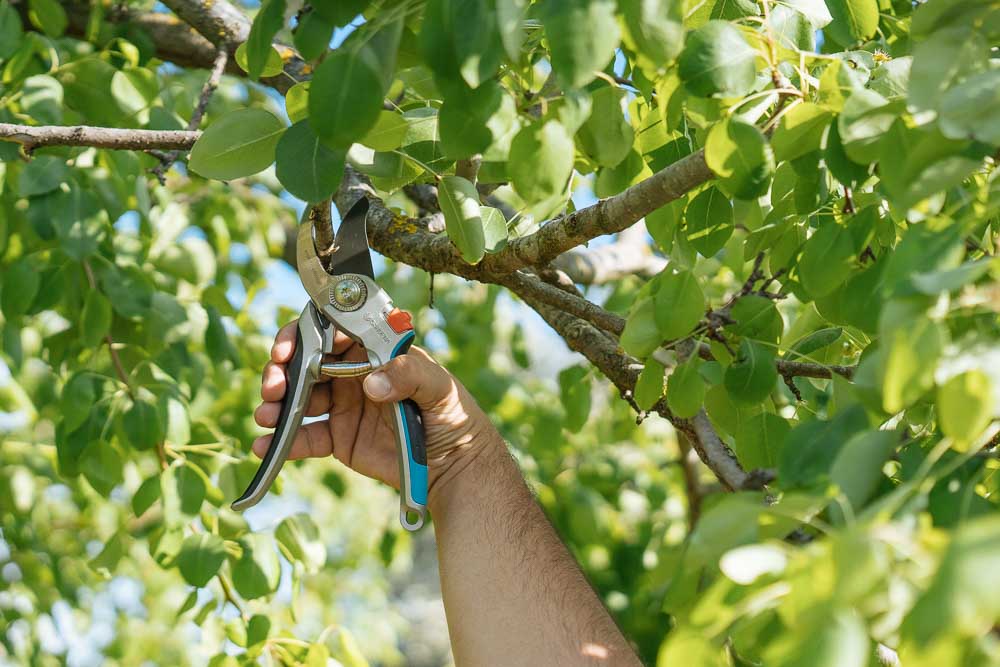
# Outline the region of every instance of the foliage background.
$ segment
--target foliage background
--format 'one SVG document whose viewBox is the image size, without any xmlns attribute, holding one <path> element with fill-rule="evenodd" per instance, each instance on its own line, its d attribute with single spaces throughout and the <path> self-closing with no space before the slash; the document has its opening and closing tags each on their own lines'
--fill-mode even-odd
<svg viewBox="0 0 1000 667">
<path fill-rule="evenodd" d="M 410 309 L 426 346 L 471 389 L 511 444 L 553 522 L 644 659 L 659 665 L 1000 665 L 996 431 L 1000 382 L 997 187 L 1000 3 L 988 0 L 726 0 L 698 2 L 600 0 L 266 3 L 226 16 L 228 4 L 173 0 L 165 5 L 227 53 L 217 91 L 204 97 L 215 48 L 158 4 L 0 3 L 0 124 L 0 247 L 0 530 L 0 661 L 12 664 L 447 664 L 448 657 L 429 530 L 413 537 L 398 528 L 393 493 L 325 461 L 285 467 L 276 494 L 242 518 L 226 509 L 256 468 L 246 449 L 259 431 L 251 417 L 271 336 L 305 299 L 281 255 L 304 203 L 329 202 L 350 163 L 341 195 L 367 176 L 383 206 L 373 241 L 389 258 L 379 278 L 400 306 Z M 555 256 L 600 235 L 622 232 L 642 217 L 649 234 L 610 236 L 573 252 L 592 259 L 606 246 L 612 269 L 574 280 L 597 310 L 542 290 L 512 248 L 537 250 L 539 276 Z M 142 151 L 42 143 L 17 127 L 82 125 L 179 132 L 197 130 L 177 156 L 155 141 Z"/>
</svg>

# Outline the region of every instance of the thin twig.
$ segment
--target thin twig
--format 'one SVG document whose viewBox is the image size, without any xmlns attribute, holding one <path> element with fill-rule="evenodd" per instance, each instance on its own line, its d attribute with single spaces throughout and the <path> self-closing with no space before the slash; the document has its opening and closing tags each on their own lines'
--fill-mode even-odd
<svg viewBox="0 0 1000 667">
<path fill-rule="evenodd" d="M 200 136 L 200 132 L 192 131 L 149 130 L 126 129 L 86 126 L 30 126 L 4 123 L 0 123 L 0 140 L 10 141 L 22 144 L 27 149 L 49 146 L 93 147 L 106 149 L 147 151 L 156 149 L 179 150 L 189 150 Z"/>
<path fill-rule="evenodd" d="M 115 348 L 115 343 L 109 331 L 104 337 L 114 367 L 118 377 L 125 386 L 126 390 L 131 397 L 135 397 L 126 372 L 116 349 Z M 84 259 L 82 263 L 83 265 L 90 289 L 97 290 L 97 283 L 91 266 L 88 260 Z"/>
<path fill-rule="evenodd" d="M 187 131 L 194 131 L 198 129 L 212 95 L 218 87 L 227 64 L 229 56 L 228 51 L 225 45 L 221 45 L 217 52 L 208 78 L 202 88 L 198 102 L 194 109 L 187 125 Z M 151 171 L 162 185 L 165 181 L 165 174 L 181 155 L 181 151 L 175 150 L 162 157 L 158 156 L 161 162 Z"/>
</svg>

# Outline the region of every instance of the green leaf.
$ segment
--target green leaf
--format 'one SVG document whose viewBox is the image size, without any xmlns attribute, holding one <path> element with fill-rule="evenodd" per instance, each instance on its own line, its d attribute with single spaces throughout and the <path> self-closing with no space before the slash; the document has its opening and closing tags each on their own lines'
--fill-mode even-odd
<svg viewBox="0 0 1000 667">
<path fill-rule="evenodd" d="M 648 358 L 637 380 L 634 392 L 634 397 L 637 404 L 642 410 L 650 410 L 664 394 L 664 381 L 665 367 L 654 359 Z"/>
<path fill-rule="evenodd" d="M 849 187 L 854 187 L 868 179 L 870 169 L 869 165 L 862 165 L 852 161 L 845 151 L 838 127 L 838 123 L 832 123 L 827 134 L 823 157 L 825 163 L 831 174 L 841 183 Z"/>
<path fill-rule="evenodd" d="M 837 121 L 840 138 L 845 152 L 848 157 L 859 164 L 867 164 L 877 159 L 879 154 L 880 143 L 902 110 L 902 103 L 891 103 L 873 90 L 864 89 L 853 92 L 846 100 Z"/>
<path fill-rule="evenodd" d="M 219 536 L 209 533 L 201 533 L 188 536 L 183 542 L 176 561 L 182 576 L 190 584 L 197 587 L 204 587 L 219 571 L 226 558 L 226 554 L 223 541 Z"/>
<path fill-rule="evenodd" d="M 964 643 L 969 643 L 971 637 L 979 636 L 1000 614 L 1000 584 L 995 577 L 983 575 L 995 570 L 1000 562 L 1000 518 L 994 515 L 965 522 L 955 532 L 947 548 L 930 585 L 919 597 L 902 625 L 902 635 L 917 646 L 926 646 L 953 632 Z M 983 660 L 980 664 L 987 665 L 989 660 Z"/>
<path fill-rule="evenodd" d="M 708 135 L 705 147 L 705 159 L 709 167 L 720 180 L 721 188 L 732 196 L 741 199 L 756 199 L 768 191 L 775 166 L 774 159 L 770 146 L 762 133 L 753 125 L 732 117 L 713 126 Z"/>
<path fill-rule="evenodd" d="M 143 67 L 127 67 L 115 72 L 111 81 L 111 91 L 118 106 L 127 114 L 135 115 L 149 108 L 158 97 L 160 90 L 160 86 L 155 72 Z"/>
<path fill-rule="evenodd" d="M 256 614 L 250 618 L 247 627 L 247 646 L 252 647 L 264 641 L 268 638 L 271 627 L 271 621 L 267 616 L 260 614 Z"/>
<path fill-rule="evenodd" d="M 338 27 L 346 25 L 359 15 L 362 14 L 371 3 L 371 0 L 323 0 L 312 4 L 313 10 L 321 15 L 325 20 Z"/>
<path fill-rule="evenodd" d="M 318 529 L 309 515 L 300 513 L 291 516 L 283 520 L 275 530 L 275 536 L 278 542 L 288 553 L 293 561 L 300 563 L 304 566 L 307 572 L 313 573 L 318 571 L 326 563 L 326 548 L 320 538 Z"/>
<path fill-rule="evenodd" d="M 793 107 L 783 115 L 780 122 L 771 139 L 771 145 L 776 160 L 781 161 L 793 160 L 820 148 L 823 135 L 833 115 L 815 103 L 805 102 Z"/>
<path fill-rule="evenodd" d="M 18 191 L 21 196 L 26 197 L 44 194 L 53 191 L 70 178 L 69 169 L 64 158 L 47 155 L 40 155 L 33 158 L 22 171 L 18 183 Z"/>
<path fill-rule="evenodd" d="M 918 316 L 904 326 L 898 326 L 880 341 L 885 354 L 882 380 L 883 408 L 888 414 L 894 414 L 912 404 L 933 387 L 936 364 L 943 351 L 947 333 L 940 324 L 927 318 Z M 887 316 L 883 311 L 883 319 Z"/>
<path fill-rule="evenodd" d="M 492 207 L 484 206 L 480 206 L 480 212 L 484 236 L 484 243 L 486 252 L 491 253 L 496 252 L 506 246 L 508 238 L 507 222 L 500 210 Z"/>
<path fill-rule="evenodd" d="M 663 252 L 670 253 L 677 230 L 683 219 L 683 212 L 687 202 L 683 198 L 674 201 L 649 214 L 645 218 L 647 229 L 655 242 Z"/>
<path fill-rule="evenodd" d="M 396 112 L 388 111 L 381 111 L 375 124 L 359 142 L 377 151 L 390 151 L 400 147 L 406 134 L 408 125 L 404 117 Z"/>
<path fill-rule="evenodd" d="M 316 203 L 328 199 L 338 188 L 343 175 L 346 151 L 327 148 L 314 133 L 311 126 L 307 120 L 300 120 L 289 128 L 282 136 L 276 147 L 276 174 L 278 179 L 290 194 L 308 203 Z"/>
<path fill-rule="evenodd" d="M 968 76 L 988 69 L 990 46 L 983 34 L 964 26 L 955 26 L 947 29 L 938 30 L 914 46 L 912 67 L 910 73 L 908 97 L 909 106 L 916 110 L 937 109 L 948 92 L 956 87 L 960 81 Z"/>
<path fill-rule="evenodd" d="M 122 531 L 118 531 L 106 542 L 100 553 L 88 562 L 89 567 L 105 579 L 110 579 L 122 558 L 128 555 L 128 535 Z"/>
<path fill-rule="evenodd" d="M 63 88 L 57 79 L 48 75 L 37 75 L 27 78 L 22 85 L 20 102 L 21 108 L 35 120 L 43 124 L 57 125 L 62 123 L 64 101 Z M 0 32 L 2 32 L 3 11 L 3 5 L 0 5 Z"/>
<path fill-rule="evenodd" d="M 293 42 L 303 59 L 310 61 L 319 58 L 329 48 L 335 25 L 324 18 L 320 12 L 314 10 L 301 14 L 293 33 Z"/>
<path fill-rule="evenodd" d="M 877 0 L 825 0 L 833 21 L 824 30 L 825 34 L 838 43 L 844 46 L 848 46 L 868 39 L 875 35 L 879 20 L 879 6 Z"/>
<path fill-rule="evenodd" d="M 504 53 L 497 27 L 497 17 L 493 2 L 485 0 L 428 0 L 419 38 L 424 61 L 433 72 L 437 83 L 447 95 L 463 87 L 476 88 L 495 75 Z"/>
<path fill-rule="evenodd" d="M 737 335 L 743 337 L 776 344 L 782 335 L 784 325 L 780 315 L 772 300 L 756 295 L 747 295 L 736 301 L 731 310 L 730 316 L 735 322 L 731 330 Z"/>
<path fill-rule="evenodd" d="M 659 346 L 662 340 L 656 320 L 656 312 L 653 297 L 641 297 L 634 302 L 627 318 L 625 327 L 620 338 L 621 347 L 627 353 L 640 359 L 645 359 Z"/>
<path fill-rule="evenodd" d="M 667 400 L 668 406 L 679 418 L 692 418 L 702 409 L 706 394 L 706 385 L 700 373 L 702 362 L 697 356 L 693 356 L 684 363 L 677 366 L 670 375 L 667 381 Z"/>
<path fill-rule="evenodd" d="M 95 289 L 90 289 L 87 294 L 80 321 L 80 329 L 81 341 L 88 346 L 98 346 L 105 336 L 109 332 L 112 320 L 112 310 L 110 302 L 102 293 Z"/>
<path fill-rule="evenodd" d="M 268 47 L 267 56 L 259 76 L 270 77 L 277 76 L 282 74 L 284 67 L 284 62 L 278 50 L 269 44 Z M 247 44 L 245 43 L 238 46 L 234 54 L 237 65 L 245 71 L 248 71 L 250 66 L 248 61 L 247 50 Z"/>
<path fill-rule="evenodd" d="M 214 306 L 207 306 L 208 323 L 205 332 L 205 342 L 206 350 L 217 363 L 227 360 L 238 366 L 240 362 L 239 352 L 234 346 L 218 311 Z"/>
<path fill-rule="evenodd" d="M 239 559 L 231 565 L 234 586 L 239 594 L 246 599 L 256 599 L 270 594 L 276 590 L 280 577 L 280 565 L 276 548 L 272 536 L 260 533 L 251 533 L 240 538 L 239 542 L 242 547 L 242 553 Z"/>
<path fill-rule="evenodd" d="M 523 128 L 513 139 L 510 151 L 509 169 L 512 184 L 517 193 L 528 202 L 536 203 L 563 193 L 573 170 L 574 146 L 573 140 L 558 121 L 550 120 L 546 122 L 537 122 Z"/>
<path fill-rule="evenodd" d="M 497 27 L 503 47 L 512 63 L 518 63 L 521 59 L 521 49 L 525 39 L 524 20 L 526 16 L 529 4 L 528 0 L 496 0 Z"/>
<path fill-rule="evenodd" d="M 798 266 L 799 279 L 806 291 L 814 298 L 823 297 L 842 285 L 855 269 L 854 245 L 850 230 L 846 227 L 832 220 L 828 220 L 805 242 Z"/>
<path fill-rule="evenodd" d="M 679 627 L 671 631 L 658 650 L 656 661 L 656 667 L 671 667 L 675 665 L 698 665 L 702 667 L 726 667 L 730 662 L 725 648 L 716 645 L 707 638 L 704 634 L 685 627 Z"/>
<path fill-rule="evenodd" d="M 856 610 L 850 609 L 827 609 L 816 610 L 822 614 L 822 621 L 816 624 L 811 631 L 802 633 L 797 639 L 794 650 L 784 663 L 798 667 L 865 667 L 873 662 L 868 659 L 874 653 L 866 626 Z"/>
<path fill-rule="evenodd" d="M 774 364 L 774 356 L 770 350 L 759 343 L 745 339 L 741 344 L 737 359 L 725 370 L 724 383 L 727 391 L 736 401 L 749 404 L 761 402 L 771 394 L 778 376 Z"/>
<path fill-rule="evenodd" d="M 750 417 L 745 425 L 736 435 L 734 450 L 739 461 L 745 469 L 750 470 L 762 468 L 775 468 L 780 460 L 786 436 L 790 430 L 789 422 L 778 415 L 768 412 L 762 412 Z"/>
<path fill-rule="evenodd" d="M 265 68 L 273 50 L 272 41 L 279 30 L 284 26 L 285 0 L 265 0 L 262 4 L 254 19 L 246 42 L 247 62 L 246 70 L 249 78 L 253 81 L 257 81 L 265 72 Z"/>
<path fill-rule="evenodd" d="M 441 180 L 439 187 L 439 197 L 441 209 L 445 219 L 447 234 L 467 262 L 474 264 L 479 262 L 485 254 L 486 244 L 478 193 L 474 184 L 462 177 L 448 176 Z"/>
<path fill-rule="evenodd" d="M 165 419 L 159 408 L 155 398 L 147 389 L 141 388 L 134 393 L 131 405 L 122 413 L 122 431 L 129 446 L 137 450 L 148 450 L 163 442 L 166 424 Z"/>
<path fill-rule="evenodd" d="M 954 440 L 958 450 L 965 451 L 986 428 L 992 420 L 995 410 L 994 401 L 995 397 L 989 376 L 979 370 L 974 369 L 955 375 L 938 388 L 936 404 L 938 413 L 938 421 L 942 432 Z"/>
<path fill-rule="evenodd" d="M 882 469 L 900 441 L 899 434 L 891 430 L 865 430 L 848 439 L 834 460 L 830 472 L 831 481 L 837 485 L 855 512 L 860 511 L 875 492 L 884 475 Z M 830 510 L 835 514 L 839 514 L 840 508 L 835 503 Z"/>
<path fill-rule="evenodd" d="M 624 90 L 616 87 L 604 86 L 591 93 L 592 111 L 577 133 L 577 137 L 581 150 L 589 156 L 600 166 L 613 167 L 622 162 L 631 149 L 634 141 L 634 129 L 625 119 L 623 111 Z"/>
<path fill-rule="evenodd" d="M 157 475 L 145 479 L 133 495 L 131 502 L 134 515 L 138 517 L 145 513 L 161 496 L 161 488 L 160 477 Z"/>
<path fill-rule="evenodd" d="M 204 177 L 222 180 L 230 180 L 258 173 L 273 163 L 275 158 L 275 149 L 285 129 L 284 125 L 272 114 L 262 109 L 249 108 L 233 111 L 223 116 L 210 125 L 195 144 L 190 154 L 189 168 Z"/>
<path fill-rule="evenodd" d="M 705 314 L 705 297 L 697 280 L 692 273 L 685 271 L 675 273 L 669 270 L 657 276 L 654 297 L 656 323 L 662 340 L 671 340 L 680 338 L 690 333 Z"/>
<path fill-rule="evenodd" d="M 756 51 L 747 43 L 739 29 L 724 21 L 713 20 L 688 35 L 679 60 L 679 74 L 685 85 L 692 94 L 703 97 L 736 97 L 744 95 L 752 89 L 756 75 Z"/>
<path fill-rule="evenodd" d="M 28 0 L 28 16 L 31 23 L 49 37 L 56 38 L 62 36 L 68 26 L 68 18 L 64 9 L 56 0 Z"/>
<path fill-rule="evenodd" d="M 638 62 L 648 69 L 654 70 L 665 67 L 677 57 L 681 50 L 684 41 L 683 14 L 683 3 L 678 0 L 620 0 L 619 9 L 624 20 L 625 32 L 624 39 L 626 43 L 639 57 Z"/>
<path fill-rule="evenodd" d="M 20 19 L 17 13 L 7 0 L 3 0 L 0 4 L 0 59 L 7 59 L 16 51 L 23 32 Z"/>
<path fill-rule="evenodd" d="M 123 461 L 119 453 L 109 442 L 102 440 L 92 440 L 82 452 L 80 463 L 80 471 L 95 490 L 103 496 L 108 496 L 115 487 L 123 481 Z"/>
<path fill-rule="evenodd" d="M 1000 71 L 991 70 L 969 77 L 947 92 L 941 101 L 939 120 L 940 127 L 945 136 L 955 139 L 972 139 L 993 145 L 1000 145 L 1000 114 L 997 110 L 1000 103 Z"/>
<path fill-rule="evenodd" d="M 809 361 L 812 354 L 829 346 L 838 341 L 842 335 L 843 331 L 841 328 L 832 327 L 822 329 L 805 336 L 791 346 L 784 356 L 785 360 L 796 361 Z"/>
<path fill-rule="evenodd" d="M 580 431 L 588 420 L 591 409 L 591 386 L 589 369 L 582 366 L 571 366 L 561 371 L 558 377 L 560 392 L 560 399 L 566 415 L 564 425 L 567 430 L 575 433 Z"/>
<path fill-rule="evenodd" d="M 686 236 L 692 247 L 705 257 L 712 257 L 722 249 L 732 234 L 734 227 L 733 204 L 717 187 L 710 187 L 700 193 L 690 201 L 685 211 L 686 229 Z"/>
<path fill-rule="evenodd" d="M 794 428 L 789 432 L 782 450 L 779 477 L 782 484 L 788 487 L 809 485 L 830 472 L 832 466 L 842 448 L 853 435 L 868 428 L 869 424 L 864 408 L 858 404 L 854 404 L 839 412 L 830 421 L 816 420 L 804 422 Z"/>
<path fill-rule="evenodd" d="M 2 274 L 4 280 L 0 284 L 0 309 L 8 320 L 26 313 L 37 295 L 40 287 L 41 279 L 37 266 L 27 258 L 22 258 L 12 264 Z"/>
<path fill-rule="evenodd" d="M 286 113 L 293 124 L 308 117 L 308 95 L 311 81 L 304 81 L 296 84 L 289 89 L 285 96 L 285 103 Z"/>
<path fill-rule="evenodd" d="M 513 98 L 500 86 L 492 82 L 486 82 L 475 90 L 447 97 L 440 110 L 439 119 L 442 149 L 448 156 L 457 159 L 466 158 L 478 153 L 484 153 L 495 143 L 505 138 L 508 150 L 513 130 L 517 129 L 517 114 Z M 496 157 L 506 158 L 506 150 L 500 149 Z"/>
<path fill-rule="evenodd" d="M 600 169 L 594 187 L 594 193 L 601 198 L 607 198 L 615 195 L 651 176 L 652 172 L 638 151 L 633 148 L 627 152 L 625 159 L 614 167 L 605 167 Z"/>
<path fill-rule="evenodd" d="M 179 465 L 175 464 L 166 469 L 162 477 L 162 492 L 165 520 L 169 523 L 175 525 L 182 524 L 198 515 L 205 499 L 207 490 L 205 478 L 188 465 Z"/>
<path fill-rule="evenodd" d="M 911 285 L 915 291 L 929 295 L 935 295 L 945 292 L 952 292 L 970 284 L 974 283 L 989 272 L 991 268 L 997 267 L 996 259 L 984 259 L 965 263 L 956 268 L 915 274 L 911 278 Z"/>
<path fill-rule="evenodd" d="M 85 372 L 79 372 L 70 377 L 62 389 L 59 406 L 62 417 L 62 425 L 70 432 L 84 424 L 98 395 L 93 376 Z"/>
<path fill-rule="evenodd" d="M 338 49 L 324 60 L 314 73 L 309 92 L 309 120 L 314 130 L 324 144 L 332 148 L 347 148 L 353 143 L 360 140 L 377 122 L 382 109 L 383 85 L 379 72 L 361 55 Z"/>
<path fill-rule="evenodd" d="M 595 78 L 595 73 L 604 69 L 612 58 L 619 45 L 620 33 L 615 14 L 616 4 L 610 0 L 549 0 L 540 6 L 540 16 L 550 47 L 552 69 L 565 89 L 583 87 Z"/>
</svg>

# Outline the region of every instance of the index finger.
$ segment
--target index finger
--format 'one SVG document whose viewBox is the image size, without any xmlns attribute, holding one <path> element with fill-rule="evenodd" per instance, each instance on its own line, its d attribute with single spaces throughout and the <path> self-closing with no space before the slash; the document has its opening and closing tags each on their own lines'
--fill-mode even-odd
<svg viewBox="0 0 1000 667">
<path fill-rule="evenodd" d="M 282 364 L 287 363 L 292 357 L 295 348 L 298 320 L 296 319 L 280 328 L 271 349 L 271 358 L 275 363 Z M 341 331 L 337 330 L 335 335 L 332 354 L 343 354 L 354 342 Z"/>
</svg>

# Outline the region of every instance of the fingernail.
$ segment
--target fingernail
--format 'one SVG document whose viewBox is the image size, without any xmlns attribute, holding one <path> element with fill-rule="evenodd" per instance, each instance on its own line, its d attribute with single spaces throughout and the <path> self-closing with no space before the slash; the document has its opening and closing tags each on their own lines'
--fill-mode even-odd
<svg viewBox="0 0 1000 667">
<path fill-rule="evenodd" d="M 364 390 L 372 399 L 379 399 L 387 397 L 391 390 L 391 384 L 384 373 L 375 373 L 366 377 L 364 384 Z"/>
</svg>

